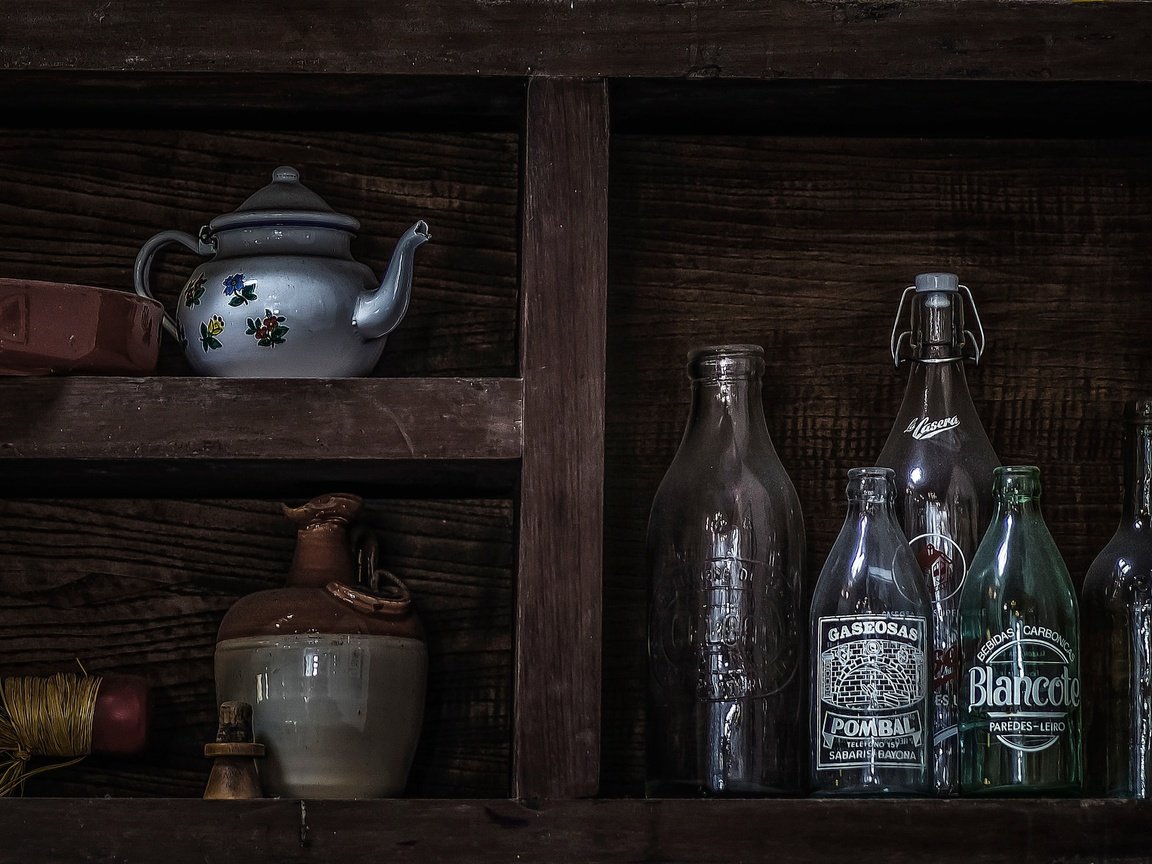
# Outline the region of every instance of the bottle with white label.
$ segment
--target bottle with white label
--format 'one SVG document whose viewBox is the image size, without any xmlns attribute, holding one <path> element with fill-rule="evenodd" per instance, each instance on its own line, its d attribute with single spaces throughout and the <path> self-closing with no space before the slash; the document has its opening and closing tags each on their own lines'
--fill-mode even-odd
<svg viewBox="0 0 1152 864">
<path fill-rule="evenodd" d="M 769 436 L 762 400 L 763 348 L 755 345 L 720 345 L 692 351 L 687 362 L 692 392 L 690 413 L 680 446 L 655 495 L 648 528 L 647 549 L 651 575 L 649 615 L 648 793 L 655 795 L 762 795 L 800 792 L 803 757 L 803 583 L 805 536 L 799 500 Z"/>
<path fill-rule="evenodd" d="M 931 633 L 930 604 L 919 569 L 896 520 L 894 474 L 889 468 L 850 469 L 848 476 L 848 516 L 819 576 L 810 612 L 811 670 L 810 777 L 814 795 L 930 795 L 933 789 L 929 759 L 931 737 L 928 709 Z"/>
<path fill-rule="evenodd" d="M 976 554 L 960 598 L 963 665 L 961 696 L 961 791 L 963 795 L 1078 795 L 1082 785 L 1079 619 L 1076 594 L 1067 569 L 1041 515 L 1039 470 L 1032 466 L 1008 466 L 994 470 L 997 511 Z"/>
<path fill-rule="evenodd" d="M 954 795 L 958 790 L 958 756 L 957 729 L 960 662 L 958 612 L 960 591 L 969 564 L 992 514 L 992 470 L 1000 464 L 972 403 L 964 369 L 965 359 L 978 362 L 984 347 L 983 331 L 970 291 L 951 273 L 921 273 L 902 296 L 890 345 L 895 364 L 910 363 L 910 374 L 903 401 L 877 464 L 894 469 L 896 475 L 898 516 L 920 568 L 932 605 L 933 622 L 931 715 L 933 776 L 937 795 Z M 911 295 L 911 329 L 899 334 L 900 316 Z M 965 299 L 971 307 L 977 336 L 965 329 L 964 310 Z"/>
</svg>

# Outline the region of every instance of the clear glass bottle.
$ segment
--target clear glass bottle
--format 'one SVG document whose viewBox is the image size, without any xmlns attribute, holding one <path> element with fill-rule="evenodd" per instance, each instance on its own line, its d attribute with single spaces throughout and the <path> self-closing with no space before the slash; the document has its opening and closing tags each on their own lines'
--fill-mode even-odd
<svg viewBox="0 0 1152 864">
<path fill-rule="evenodd" d="M 1152 399 L 1141 399 L 1128 408 L 1126 420 L 1124 509 L 1118 529 L 1088 569 L 1082 592 L 1085 656 L 1085 788 L 1089 794 L 1128 798 L 1148 798 L 1152 792 Z"/>
<path fill-rule="evenodd" d="M 754 345 L 721 345 L 691 352 L 687 365 L 692 389 L 691 409 L 680 447 L 659 488 L 652 507 L 647 542 L 650 571 L 649 634 L 648 792 L 654 795 L 752 795 L 798 792 L 803 692 L 802 608 L 805 537 L 799 500 L 768 435 L 762 403 L 763 349 Z"/>
<path fill-rule="evenodd" d="M 896 520 L 894 474 L 888 468 L 854 468 L 848 472 L 848 514 L 818 579 L 810 613 L 811 663 L 810 762 L 812 791 L 818 795 L 929 795 L 933 788 L 928 756 L 931 739 L 927 696 L 929 687 L 930 603 L 917 565 Z"/>
<path fill-rule="evenodd" d="M 1040 486 L 1039 470 L 1031 465 L 995 468 L 994 492 L 997 510 L 974 559 L 961 595 L 961 623 L 964 672 L 961 693 L 961 791 L 963 795 L 1077 795 L 1082 786 L 1081 751 L 1079 619 L 1075 592 L 1066 567 L 1042 517 L 1039 506 Z"/>
<path fill-rule="evenodd" d="M 1000 464 L 972 403 L 964 369 L 964 359 L 980 360 L 984 345 L 983 331 L 970 293 L 953 273 L 920 273 L 901 299 L 890 349 L 897 365 L 910 360 L 910 374 L 903 401 L 877 463 L 896 471 L 898 517 L 921 570 L 932 604 L 934 644 L 932 648 L 932 759 L 935 788 L 938 795 L 952 795 L 959 791 L 957 725 L 960 666 L 959 597 L 965 574 L 993 512 L 992 470 Z M 911 330 L 898 335 L 901 311 L 911 293 Z M 964 298 L 971 304 L 979 337 L 964 329 Z"/>
</svg>

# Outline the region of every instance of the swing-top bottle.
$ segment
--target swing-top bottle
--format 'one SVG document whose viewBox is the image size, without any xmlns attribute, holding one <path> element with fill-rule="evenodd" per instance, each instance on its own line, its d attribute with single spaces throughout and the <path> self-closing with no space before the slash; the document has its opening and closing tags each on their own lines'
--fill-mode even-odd
<svg viewBox="0 0 1152 864">
<path fill-rule="evenodd" d="M 897 512 L 931 599 L 933 623 L 931 715 L 933 776 L 937 795 L 956 794 L 958 787 L 957 725 L 960 664 L 958 612 L 960 591 L 967 570 L 992 513 L 992 471 L 1000 464 L 973 406 L 964 371 L 965 359 L 979 361 L 984 347 L 983 330 L 970 291 L 951 273 L 920 273 L 901 298 L 890 346 L 895 364 L 910 363 L 909 380 L 894 425 L 877 463 L 895 470 L 897 490 Z M 910 331 L 899 332 L 901 312 L 909 298 L 911 307 Z M 965 330 L 964 301 L 971 307 L 976 333 Z"/>
</svg>

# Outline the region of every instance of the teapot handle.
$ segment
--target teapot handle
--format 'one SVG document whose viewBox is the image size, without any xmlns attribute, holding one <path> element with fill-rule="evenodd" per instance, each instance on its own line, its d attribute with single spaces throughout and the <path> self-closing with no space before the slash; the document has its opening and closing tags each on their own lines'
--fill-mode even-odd
<svg viewBox="0 0 1152 864">
<path fill-rule="evenodd" d="M 136 258 L 134 270 L 134 287 L 137 294 L 148 299 L 155 300 L 149 284 L 149 273 L 153 259 L 162 247 L 171 243 L 179 243 L 194 253 L 206 257 L 214 254 L 213 244 L 207 243 L 185 232 L 170 230 L 160 232 L 148 240 L 140 250 Z M 173 338 L 179 340 L 179 334 L 175 320 L 165 310 L 162 323 L 165 329 Z"/>
</svg>

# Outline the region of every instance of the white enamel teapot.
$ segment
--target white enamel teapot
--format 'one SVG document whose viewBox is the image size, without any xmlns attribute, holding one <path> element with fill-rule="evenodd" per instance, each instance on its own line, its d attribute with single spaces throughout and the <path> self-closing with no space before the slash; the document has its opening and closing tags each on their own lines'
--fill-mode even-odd
<svg viewBox="0 0 1152 864">
<path fill-rule="evenodd" d="M 431 238 L 426 222 L 418 221 L 401 237 L 382 281 L 351 256 L 350 241 L 361 225 L 353 216 L 336 213 L 321 197 L 301 184 L 297 170 L 284 166 L 274 170 L 272 183 L 248 198 L 236 211 L 214 218 L 196 237 L 181 231 L 164 231 L 147 240 L 137 256 L 134 275 L 135 291 L 152 299 L 148 276 L 154 256 L 166 244 L 177 243 L 210 260 L 195 268 L 179 296 L 175 321 L 165 313 L 164 328 L 182 343 L 191 366 L 200 375 L 238 377 L 340 377 L 368 375 L 379 360 L 388 334 L 397 327 L 409 306 L 415 249 Z"/>
</svg>

